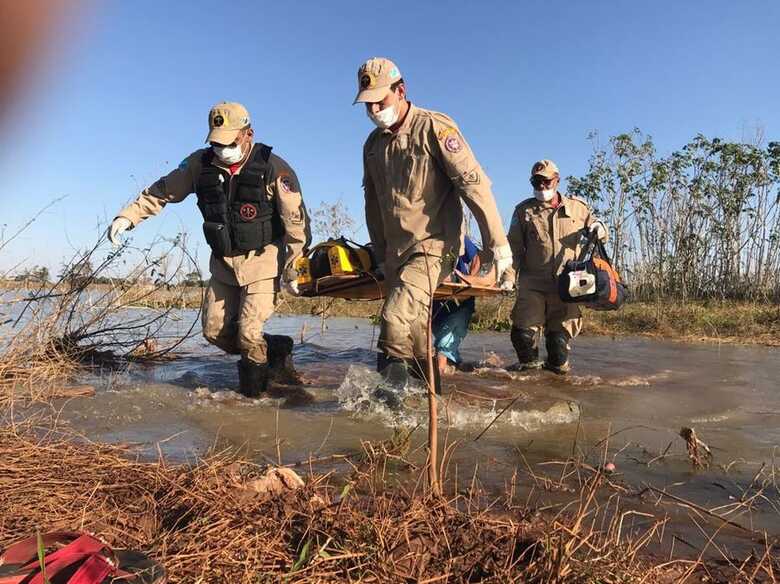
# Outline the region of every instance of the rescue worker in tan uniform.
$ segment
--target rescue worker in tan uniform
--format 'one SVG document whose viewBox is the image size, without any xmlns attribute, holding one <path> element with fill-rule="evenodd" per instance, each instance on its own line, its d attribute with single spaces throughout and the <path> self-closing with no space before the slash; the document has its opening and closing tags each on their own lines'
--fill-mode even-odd
<svg viewBox="0 0 780 584">
<path fill-rule="evenodd" d="M 382 310 L 379 340 L 378 370 L 398 379 L 388 368 L 407 371 L 420 378 L 426 372 L 428 311 L 432 292 L 452 271 L 455 262 L 462 252 L 463 211 L 461 201 L 471 210 L 479 226 L 484 249 L 490 251 L 497 268 L 497 280 L 512 265 L 511 253 L 491 189 L 491 183 L 453 120 L 444 114 L 416 107 L 406 99 L 406 88 L 399 69 L 387 58 L 371 58 L 360 67 L 357 74 L 358 90 L 354 103 L 364 103 L 369 117 L 377 127 L 367 138 L 363 149 L 365 210 L 367 227 L 380 269 L 384 273 L 386 296 Z"/>
<path fill-rule="evenodd" d="M 203 229 L 206 240 L 211 249 L 210 266 L 211 276 L 206 294 L 202 318 L 203 335 L 210 342 L 228 353 L 242 355 L 238 364 L 240 393 L 254 398 L 267 389 L 268 377 L 268 347 L 262 331 L 263 324 L 273 313 L 278 292 L 281 287 L 295 296 L 298 292 L 294 263 L 310 242 L 308 218 L 295 172 L 286 161 L 271 152 L 271 147 L 255 142 L 249 114 L 242 104 L 223 102 L 213 107 L 208 115 L 209 131 L 206 141 L 211 146 L 192 152 L 177 168 L 142 191 L 136 200 L 120 212 L 109 228 L 109 239 L 116 245 L 122 232 L 161 212 L 167 203 L 179 203 L 193 193 L 197 194 L 197 204 L 204 218 Z"/>
<path fill-rule="evenodd" d="M 520 362 L 514 368 L 521 370 L 544 367 L 559 374 L 566 374 L 570 368 L 568 360 L 570 341 L 580 333 L 582 326 L 581 310 L 577 304 L 565 303 L 560 299 L 557 287 L 557 278 L 567 261 L 576 259 L 581 247 L 583 229 L 594 231 L 599 239 L 606 241 L 607 231 L 603 223 L 594 217 L 588 205 L 579 198 L 566 196 L 557 191 L 561 179 L 557 167 L 551 160 L 541 160 L 533 165 L 530 179 L 535 195 L 517 205 L 512 217 L 508 238 L 513 254 L 513 266 L 516 273 L 516 300 L 512 314 L 511 340 Z M 543 365 L 539 360 L 539 339 L 543 331 L 545 336 L 547 358 Z"/>
</svg>

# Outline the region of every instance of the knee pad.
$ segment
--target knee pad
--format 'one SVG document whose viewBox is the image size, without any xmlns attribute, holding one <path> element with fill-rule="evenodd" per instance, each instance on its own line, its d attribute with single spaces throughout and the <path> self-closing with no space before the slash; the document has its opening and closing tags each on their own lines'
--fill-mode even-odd
<svg viewBox="0 0 780 584">
<path fill-rule="evenodd" d="M 510 334 L 512 344 L 517 354 L 520 363 L 527 363 L 538 359 L 538 336 L 537 331 L 530 329 L 524 329 L 513 327 Z"/>
<path fill-rule="evenodd" d="M 292 354 L 294 345 L 294 341 L 291 337 L 284 335 L 272 335 L 264 333 L 263 338 L 267 345 L 268 361 L 272 366 L 275 364 L 284 364 L 288 356 Z"/>
<path fill-rule="evenodd" d="M 569 337 L 566 333 L 558 332 L 546 333 L 547 362 L 554 367 L 561 367 L 567 363 L 570 348 L 569 345 Z"/>
</svg>

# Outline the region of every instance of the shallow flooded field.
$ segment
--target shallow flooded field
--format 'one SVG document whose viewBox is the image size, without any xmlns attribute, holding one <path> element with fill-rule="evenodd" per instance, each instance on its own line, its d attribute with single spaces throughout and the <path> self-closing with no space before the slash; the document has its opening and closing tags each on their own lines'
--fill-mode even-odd
<svg viewBox="0 0 780 584">
<path fill-rule="evenodd" d="M 508 334 L 471 333 L 464 343 L 464 359 L 486 363 L 474 373 L 459 373 L 445 378 L 440 407 L 441 440 L 457 444 L 448 467 L 448 479 L 466 487 L 475 475 L 486 493 L 498 495 L 513 483 L 517 498 L 555 510 L 566 503 L 566 492 L 540 487 L 539 477 L 561 478 L 563 461 L 573 456 L 596 468 L 605 460 L 617 466 L 613 479 L 628 506 L 660 515 L 670 514 L 681 545 L 701 545 L 706 539 L 688 516 L 721 529 L 734 547 L 750 546 L 754 530 L 780 534 L 778 491 L 773 469 L 780 439 L 780 398 L 776 382 L 780 369 L 775 348 L 695 345 L 632 338 L 580 337 L 573 346 L 573 374 L 562 378 L 547 372 L 509 373 L 503 368 L 514 361 Z M 316 317 L 274 316 L 265 330 L 296 338 L 295 361 L 316 401 L 307 406 L 289 407 L 281 399 L 248 400 L 231 391 L 237 384 L 236 357 L 226 356 L 197 336 L 186 343 L 184 357 L 162 365 L 133 365 L 124 373 L 91 374 L 82 381 L 95 385 L 97 395 L 58 403 L 62 411 L 60 419 L 93 440 L 128 443 L 143 456 L 156 457 L 161 452 L 170 460 L 191 460 L 214 447 L 239 446 L 256 460 L 286 463 L 360 451 L 362 440 L 383 440 L 421 425 L 411 436 L 415 447 L 425 442 L 427 407 L 424 396 L 411 388 L 400 409 L 391 408 L 371 396 L 379 377 L 373 372 L 376 329 L 366 319 L 329 319 L 323 331 Z M 682 427 L 693 427 L 714 454 L 711 468 L 694 471 L 679 433 Z M 717 512 L 745 529 L 723 523 L 679 500 L 710 509 L 724 506 Z M 194 313 L 184 312 L 177 326 L 187 329 Z M 314 471 L 339 466 L 332 459 Z M 424 462 L 421 448 L 409 459 Z M 658 495 L 663 491 L 678 499 Z"/>
</svg>

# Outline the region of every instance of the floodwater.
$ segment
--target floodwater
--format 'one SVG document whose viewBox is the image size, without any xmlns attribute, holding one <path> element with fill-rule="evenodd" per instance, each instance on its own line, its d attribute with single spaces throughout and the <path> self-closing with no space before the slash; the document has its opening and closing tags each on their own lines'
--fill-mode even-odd
<svg viewBox="0 0 780 584">
<path fill-rule="evenodd" d="M 527 470 L 558 478 L 563 467 L 554 463 L 577 454 L 596 467 L 604 456 L 618 467 L 612 480 L 626 488 L 625 503 L 673 517 L 682 541 L 698 547 L 707 539 L 685 518 L 694 512 L 658 495 L 631 496 L 650 486 L 709 509 L 746 500 L 766 481 L 764 492 L 726 517 L 752 530 L 766 530 L 780 536 L 780 499 L 773 472 L 780 439 L 780 365 L 776 348 L 666 342 L 637 338 L 579 337 L 573 346 L 573 374 L 564 378 L 544 371 L 508 374 L 502 367 L 514 361 L 508 334 L 472 333 L 465 340 L 462 352 L 467 361 L 490 361 L 490 366 L 444 378 L 444 394 L 440 402 L 441 441 L 457 442 L 447 477 L 466 487 L 476 472 L 486 492 L 501 493 L 516 470 L 518 499 L 531 495 L 537 503 L 561 504 L 560 496 L 535 488 Z M 61 419 L 92 439 L 132 444 L 143 455 L 190 461 L 214 447 L 237 445 L 260 462 L 277 461 L 284 463 L 359 451 L 362 440 L 386 440 L 397 430 L 421 425 L 411 437 L 416 445 L 425 441 L 427 412 L 425 397 L 411 391 L 398 411 L 371 397 L 379 378 L 373 371 L 376 328 L 364 319 L 330 318 L 324 331 L 316 317 L 274 316 L 265 326 L 268 332 L 295 337 L 295 361 L 316 401 L 306 406 L 288 407 L 279 399 L 248 400 L 230 391 L 237 386 L 236 357 L 224 355 L 197 336 L 184 344 L 185 357 L 155 366 L 134 364 L 121 374 L 92 374 L 83 380 L 96 386 L 97 396 L 63 402 Z M 708 470 L 693 470 L 679 432 L 682 427 L 692 427 L 713 452 L 713 464 Z M 748 532 L 727 526 L 720 532 L 733 538 L 732 546 L 751 544 Z M 184 310 L 178 325 L 185 331 L 195 314 Z M 696 521 L 708 525 L 710 533 L 721 524 L 701 514 Z M 517 397 L 510 407 L 475 441 L 501 410 Z"/>
</svg>

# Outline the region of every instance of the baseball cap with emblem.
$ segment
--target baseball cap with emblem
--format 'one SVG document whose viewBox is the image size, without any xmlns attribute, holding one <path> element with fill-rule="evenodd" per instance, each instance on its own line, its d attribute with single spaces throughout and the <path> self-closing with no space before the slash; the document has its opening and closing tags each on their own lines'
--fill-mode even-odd
<svg viewBox="0 0 780 584">
<path fill-rule="evenodd" d="M 553 161 L 546 159 L 534 163 L 531 170 L 531 177 L 538 176 L 543 176 L 544 178 L 551 179 L 559 175 L 559 169 Z"/>
<path fill-rule="evenodd" d="M 358 92 L 353 104 L 361 102 L 373 103 L 381 101 L 390 92 L 390 86 L 397 81 L 401 80 L 402 76 L 398 68 L 393 62 L 386 58 L 374 57 L 365 62 L 359 69 L 357 74 L 358 88 Z"/>
<path fill-rule="evenodd" d="M 210 109 L 209 116 L 209 132 L 205 142 L 213 142 L 223 145 L 231 145 L 236 139 L 240 130 L 244 128 L 250 124 L 250 120 L 249 113 L 243 105 L 233 102 L 221 102 Z"/>
</svg>

